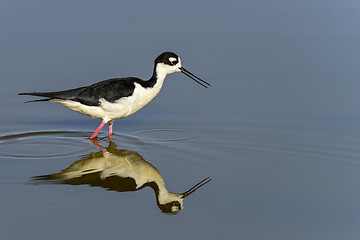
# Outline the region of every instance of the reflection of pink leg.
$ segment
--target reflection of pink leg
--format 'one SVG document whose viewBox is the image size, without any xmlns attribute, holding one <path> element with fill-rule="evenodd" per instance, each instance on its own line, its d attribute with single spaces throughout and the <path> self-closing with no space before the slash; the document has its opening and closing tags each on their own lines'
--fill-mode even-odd
<svg viewBox="0 0 360 240">
<path fill-rule="evenodd" d="M 102 128 L 106 123 L 104 120 L 102 122 L 93 134 L 90 138 L 91 139 L 95 138 Z"/>
<path fill-rule="evenodd" d="M 113 128 L 113 121 L 110 121 L 109 124 L 109 133 L 108 137 L 110 142 L 114 141 L 112 140 Z"/>
<path fill-rule="evenodd" d="M 109 135 L 110 137 L 113 133 L 113 123 L 111 120 L 109 123 Z"/>
<path fill-rule="evenodd" d="M 97 140 L 95 139 L 90 139 L 93 144 L 101 150 L 102 154 L 105 154 L 106 152 L 106 150 L 100 145 L 99 144 Z"/>
</svg>

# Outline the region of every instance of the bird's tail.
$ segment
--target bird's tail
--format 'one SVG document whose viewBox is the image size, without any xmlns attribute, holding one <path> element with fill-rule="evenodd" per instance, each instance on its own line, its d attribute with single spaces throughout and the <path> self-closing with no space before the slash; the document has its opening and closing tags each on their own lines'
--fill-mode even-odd
<svg viewBox="0 0 360 240">
<path fill-rule="evenodd" d="M 47 101 L 51 100 L 52 96 L 52 93 L 44 92 L 33 92 L 29 93 L 20 93 L 17 95 L 27 95 L 36 96 L 43 97 L 47 97 L 46 99 L 42 99 L 27 101 L 24 103 L 34 102 L 38 102 Z"/>
<path fill-rule="evenodd" d="M 27 93 L 20 93 L 17 95 L 28 95 L 35 96 L 46 97 L 50 98 L 53 97 L 54 93 L 50 92 L 31 92 Z"/>
</svg>

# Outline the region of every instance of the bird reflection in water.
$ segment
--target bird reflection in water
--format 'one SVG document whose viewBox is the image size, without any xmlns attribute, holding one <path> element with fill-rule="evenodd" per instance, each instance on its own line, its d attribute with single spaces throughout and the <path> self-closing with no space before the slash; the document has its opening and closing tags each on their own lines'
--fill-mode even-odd
<svg viewBox="0 0 360 240">
<path fill-rule="evenodd" d="M 167 190 L 163 178 L 158 170 L 152 165 L 146 161 L 136 152 L 123 149 L 117 149 L 115 143 L 111 141 L 109 145 L 105 150 L 95 139 L 91 142 L 98 147 L 101 151 L 83 156 L 81 160 L 75 162 L 67 168 L 58 173 L 48 175 L 33 177 L 34 180 L 40 180 L 56 184 L 85 185 L 95 186 L 105 188 L 108 190 L 121 192 L 132 191 L 136 191 L 145 187 L 151 187 L 155 193 L 158 207 L 165 213 L 175 213 L 179 211 L 183 208 L 183 202 L 185 198 L 204 185 L 211 181 L 211 178 L 206 178 L 185 192 L 180 194 L 171 192 Z"/>
</svg>

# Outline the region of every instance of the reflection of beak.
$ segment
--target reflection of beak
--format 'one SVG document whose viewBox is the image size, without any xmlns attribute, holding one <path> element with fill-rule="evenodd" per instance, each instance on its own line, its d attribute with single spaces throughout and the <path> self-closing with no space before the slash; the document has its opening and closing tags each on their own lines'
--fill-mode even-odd
<svg viewBox="0 0 360 240">
<path fill-rule="evenodd" d="M 208 176 L 208 178 L 206 178 L 200 182 L 198 183 L 187 191 L 182 194 L 180 195 L 182 195 L 181 198 L 184 198 L 188 196 L 204 185 L 210 182 L 212 179 L 211 180 Z"/>
<path fill-rule="evenodd" d="M 212 86 L 210 84 L 196 76 L 184 68 L 183 67 L 179 67 L 180 71 L 192 79 L 199 84 L 205 87 L 205 88 L 209 88 L 207 87 Z"/>
</svg>

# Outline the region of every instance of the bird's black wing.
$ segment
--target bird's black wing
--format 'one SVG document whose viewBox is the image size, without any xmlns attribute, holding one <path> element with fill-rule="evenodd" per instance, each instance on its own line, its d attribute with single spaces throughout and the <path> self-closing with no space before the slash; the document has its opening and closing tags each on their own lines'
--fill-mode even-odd
<svg viewBox="0 0 360 240">
<path fill-rule="evenodd" d="M 75 100 L 87 105 L 96 106 L 100 104 L 99 99 L 103 98 L 109 102 L 113 102 L 112 103 L 121 98 L 130 96 L 133 92 L 135 88 L 134 81 L 135 83 L 136 78 L 114 78 L 97 83 L 84 88 L 76 95 Z"/>
<path fill-rule="evenodd" d="M 100 103 L 99 99 L 103 98 L 110 102 L 114 102 L 119 99 L 123 97 L 127 97 L 131 95 L 135 88 L 134 82 L 140 80 L 136 78 L 131 77 L 127 78 L 115 78 L 102 81 L 89 86 L 63 91 L 53 92 L 40 92 L 24 93 L 20 93 L 20 95 L 31 95 L 36 96 L 47 97 L 47 99 L 39 100 L 34 101 L 44 101 L 53 99 L 57 99 L 77 101 L 83 104 L 90 106 L 98 106 Z"/>
</svg>

